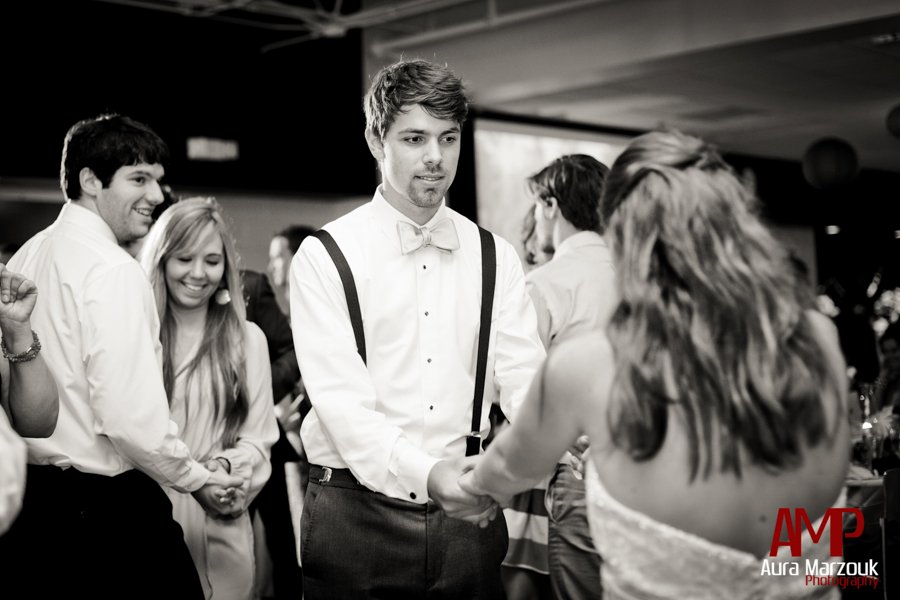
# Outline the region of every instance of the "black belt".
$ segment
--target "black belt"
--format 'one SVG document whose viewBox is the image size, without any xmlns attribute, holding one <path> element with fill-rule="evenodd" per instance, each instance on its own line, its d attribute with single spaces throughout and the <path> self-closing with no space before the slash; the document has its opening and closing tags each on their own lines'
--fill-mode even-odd
<svg viewBox="0 0 900 600">
<path fill-rule="evenodd" d="M 349 469 L 343 468 L 342 469 L 319 466 L 320 465 L 310 465 L 309 472 L 309 482 L 324 483 L 349 484 L 361 487 L 365 487 L 355 477 Z"/>
</svg>

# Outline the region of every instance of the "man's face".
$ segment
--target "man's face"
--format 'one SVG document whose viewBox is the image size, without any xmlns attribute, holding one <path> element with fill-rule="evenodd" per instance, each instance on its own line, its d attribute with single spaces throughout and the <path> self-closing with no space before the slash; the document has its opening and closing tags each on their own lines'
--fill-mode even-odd
<svg viewBox="0 0 900 600">
<path fill-rule="evenodd" d="M 145 236 L 149 231 L 152 221 L 153 208 L 163 201 L 163 195 L 159 183 L 164 174 L 164 169 L 160 164 L 139 164 L 120 167 L 114 174 L 109 186 L 100 189 L 95 200 L 97 212 L 110 227 L 120 244 L 131 242 Z"/>
<path fill-rule="evenodd" d="M 287 279 L 292 257 L 287 239 L 281 236 L 276 236 L 270 241 L 269 256 L 269 260 L 267 270 L 272 285 L 276 287 L 282 287 L 287 285 Z"/>
<path fill-rule="evenodd" d="M 395 209 L 412 218 L 433 215 L 455 177 L 460 149 L 460 126 L 454 121 L 435 118 L 423 110 L 419 104 L 403 108 L 407 112 L 400 113 L 385 135 L 383 140 L 370 140 L 370 146 L 375 156 L 381 163 L 384 197 Z"/>
</svg>

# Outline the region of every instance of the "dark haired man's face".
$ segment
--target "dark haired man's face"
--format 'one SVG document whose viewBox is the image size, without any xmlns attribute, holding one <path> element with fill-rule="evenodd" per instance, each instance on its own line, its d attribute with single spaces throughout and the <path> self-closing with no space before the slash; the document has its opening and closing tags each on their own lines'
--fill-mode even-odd
<svg viewBox="0 0 900 600">
<path fill-rule="evenodd" d="M 109 185 L 102 188 L 95 199 L 97 213 L 109 225 L 120 244 L 131 242 L 148 234 L 152 222 L 152 214 L 155 207 L 163 201 L 163 195 L 159 183 L 164 174 L 164 169 L 160 164 L 139 164 L 120 167 L 113 176 Z"/>
<path fill-rule="evenodd" d="M 383 193 L 386 200 L 399 211 L 417 222 L 424 223 L 435 213 L 455 177 L 460 149 L 460 126 L 455 121 L 439 119 L 430 115 L 418 105 L 414 105 L 405 112 L 398 115 L 380 143 L 376 142 L 373 153 L 380 162 L 383 176 Z"/>
</svg>

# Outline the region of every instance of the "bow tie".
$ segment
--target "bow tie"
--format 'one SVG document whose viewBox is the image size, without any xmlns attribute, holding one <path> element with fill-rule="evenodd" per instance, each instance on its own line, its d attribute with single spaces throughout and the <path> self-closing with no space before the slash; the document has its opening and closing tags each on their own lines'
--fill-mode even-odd
<svg viewBox="0 0 900 600">
<path fill-rule="evenodd" d="M 408 254 L 424 246 L 432 246 L 448 252 L 459 249 L 460 245 L 455 226 L 451 218 L 447 217 L 437 221 L 432 227 L 419 227 L 405 221 L 397 221 L 397 227 L 400 240 L 402 254 Z"/>
</svg>

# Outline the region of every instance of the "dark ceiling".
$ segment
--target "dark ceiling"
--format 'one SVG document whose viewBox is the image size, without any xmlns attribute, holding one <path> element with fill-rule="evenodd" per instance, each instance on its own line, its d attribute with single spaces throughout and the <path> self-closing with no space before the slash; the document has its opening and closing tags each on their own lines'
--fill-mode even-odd
<svg viewBox="0 0 900 600">
<path fill-rule="evenodd" d="M 343 37 L 310 41 L 263 53 L 262 48 L 290 37 L 287 33 L 178 14 L 86 0 L 5 2 L 0 7 L 0 50 L 5 68 L 4 118 L 0 122 L 0 176 L 57 177 L 62 140 L 68 127 L 78 120 L 105 112 L 121 112 L 149 124 L 171 145 L 173 157 L 166 179 L 174 185 L 273 190 L 321 194 L 370 194 L 375 181 L 375 166 L 363 139 L 361 44 L 359 31 L 351 31 Z M 238 161 L 217 163 L 187 161 L 186 140 L 190 135 L 238 140 L 240 156 Z M 343 3 L 343 10 L 357 10 L 359 1 Z"/>
</svg>

